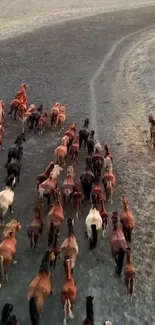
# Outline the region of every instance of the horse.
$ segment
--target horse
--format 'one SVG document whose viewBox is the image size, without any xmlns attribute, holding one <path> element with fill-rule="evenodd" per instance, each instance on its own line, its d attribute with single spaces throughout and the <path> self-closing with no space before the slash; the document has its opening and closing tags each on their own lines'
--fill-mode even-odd
<svg viewBox="0 0 155 325">
<path fill-rule="evenodd" d="M 96 184 L 94 184 L 92 188 L 91 195 L 96 195 L 97 196 L 97 200 L 99 204 L 101 200 L 102 201 L 104 197 L 103 195 L 103 191 L 101 186 L 99 182 L 96 182 Z"/>
<path fill-rule="evenodd" d="M 84 196 L 80 189 L 80 186 L 81 182 L 79 178 L 76 182 L 74 192 L 72 196 L 73 202 L 74 200 L 74 204 L 76 211 L 76 216 L 78 219 L 79 212 L 81 211 L 83 203 L 84 197 Z"/>
<path fill-rule="evenodd" d="M 70 204 L 72 197 L 72 196 L 74 192 L 75 187 L 74 178 L 73 180 L 74 174 L 74 168 L 72 166 L 68 166 L 67 171 L 67 176 L 63 183 L 61 189 L 62 191 L 63 201 L 64 204 L 65 206 L 67 199 Z"/>
<path fill-rule="evenodd" d="M 151 124 L 150 129 L 150 138 L 152 142 L 152 132 L 155 126 L 155 121 L 152 114 L 150 115 L 149 116 L 149 123 Z"/>
<path fill-rule="evenodd" d="M 112 173 L 113 170 L 113 167 L 111 158 L 108 156 L 104 158 L 104 171 L 109 171 L 110 169 Z"/>
<path fill-rule="evenodd" d="M 4 150 L 3 143 L 3 137 L 4 127 L 1 123 L 0 126 L 0 142 L 1 150 L 5 151 Z"/>
<path fill-rule="evenodd" d="M 106 232 L 106 230 L 108 226 L 108 215 L 106 210 L 104 206 L 104 197 L 100 202 L 101 207 L 100 210 L 100 214 L 102 219 L 103 227 L 103 236 Z"/>
<path fill-rule="evenodd" d="M 63 242 L 60 248 L 60 256 L 64 261 L 64 268 L 66 264 L 65 263 L 66 259 L 70 259 L 71 261 L 71 272 L 73 273 L 74 268 L 76 263 L 76 260 L 79 250 L 76 238 L 74 234 L 74 230 L 73 227 L 74 223 L 74 219 L 69 218 L 67 219 L 68 231 L 68 235 L 66 239 Z"/>
<path fill-rule="evenodd" d="M 52 281 L 51 277 L 50 268 L 55 258 L 53 251 L 51 252 L 50 250 L 46 250 L 45 254 L 43 258 L 37 275 L 31 282 L 28 289 L 27 299 L 29 303 L 29 311 L 31 322 L 32 325 L 39 325 L 40 313 L 43 312 L 43 307 L 46 299 L 51 293 L 52 295 Z"/>
<path fill-rule="evenodd" d="M 68 147 L 70 147 L 75 137 L 76 129 L 76 123 L 73 123 L 70 127 L 65 133 L 65 137 L 66 135 L 69 139 L 68 143 Z"/>
<path fill-rule="evenodd" d="M 15 315 L 11 315 L 9 319 L 8 320 L 7 324 L 5 325 L 19 325 L 19 318 Z"/>
<path fill-rule="evenodd" d="M 6 163 L 5 166 L 7 169 L 7 165 L 11 162 L 12 158 L 15 159 L 17 158 L 20 149 L 19 149 L 26 140 L 25 135 L 24 133 L 20 133 L 17 137 L 15 141 L 14 140 L 14 145 L 9 148 L 8 151 L 8 158 Z"/>
<path fill-rule="evenodd" d="M 103 176 L 102 181 L 105 191 L 106 196 L 106 200 L 112 204 L 113 203 L 113 199 L 112 198 L 115 186 L 116 179 L 111 169 L 107 169 L 107 171 L 105 171 Z"/>
<path fill-rule="evenodd" d="M 18 108 L 21 103 L 20 99 L 15 98 L 15 99 L 11 101 L 10 105 L 10 109 L 8 113 L 8 115 L 12 115 L 14 111 L 14 117 L 15 121 L 17 117 Z"/>
<path fill-rule="evenodd" d="M 124 269 L 124 276 L 125 284 L 127 288 L 127 292 L 129 299 L 130 303 L 132 301 L 132 297 L 134 292 L 135 281 L 136 275 L 136 270 L 132 262 L 131 261 L 131 249 L 129 246 L 126 251 L 126 261 Z"/>
<path fill-rule="evenodd" d="M 50 174 L 49 178 L 40 184 L 38 188 L 38 193 L 40 198 L 46 197 L 47 199 L 48 206 L 50 205 L 50 201 L 51 197 L 52 194 L 54 199 L 55 197 L 54 192 L 58 184 L 58 177 L 60 174 L 62 170 L 62 169 L 59 165 L 55 165 L 53 169 L 50 173 Z"/>
<path fill-rule="evenodd" d="M 21 225 L 19 221 L 15 219 L 13 219 L 8 223 L 7 223 L 3 231 L 4 240 L 0 243 L 0 288 L 4 282 L 8 281 L 8 276 L 7 274 L 11 265 L 13 264 L 17 264 L 17 261 L 14 260 L 14 257 L 16 253 L 16 248 L 17 242 L 15 237 L 17 230 L 18 232 L 21 228 Z"/>
<path fill-rule="evenodd" d="M 42 235 L 43 229 L 42 213 L 43 205 L 42 203 L 38 202 L 35 209 L 36 214 L 34 219 L 28 228 L 27 233 L 28 236 L 30 240 L 30 246 L 31 250 L 35 250 L 36 248 L 37 243 L 40 236 Z"/>
<path fill-rule="evenodd" d="M 8 210 L 9 209 L 11 214 L 13 212 L 12 210 L 12 206 L 14 198 L 14 188 L 16 181 L 15 177 L 11 175 L 10 177 L 6 178 L 5 183 L 6 185 L 5 189 L 0 192 L 0 217 L 1 225 L 4 225 L 4 217 Z"/>
<path fill-rule="evenodd" d="M 93 130 L 92 129 L 88 138 L 87 143 L 88 156 L 92 157 L 92 155 L 94 151 L 95 141 L 94 137 L 95 135 L 95 131 Z"/>
<path fill-rule="evenodd" d="M 84 148 L 86 151 L 87 147 L 87 143 L 89 135 L 89 129 L 88 131 L 89 124 L 89 120 L 87 117 L 84 122 L 84 123 L 83 127 L 79 130 L 79 148 L 80 150 L 84 141 Z"/>
<path fill-rule="evenodd" d="M 74 279 L 71 273 L 71 259 L 67 259 L 65 262 L 66 266 L 65 268 L 66 272 L 66 278 L 61 291 L 61 302 L 63 307 L 64 313 L 64 320 L 63 324 L 66 325 L 67 325 L 67 318 L 73 319 L 74 317 L 73 312 L 73 308 L 75 303 L 77 291 Z"/>
<path fill-rule="evenodd" d="M 60 111 L 60 106 L 62 105 L 58 102 L 56 102 L 54 106 L 50 109 L 50 114 L 51 126 L 52 128 L 53 124 L 56 126 L 56 123 L 58 115 Z"/>
<path fill-rule="evenodd" d="M 118 214 L 117 212 L 113 212 L 112 218 L 113 226 L 113 230 L 111 240 L 111 245 L 112 255 L 115 260 L 116 264 L 115 273 L 115 275 L 120 277 L 122 272 L 123 264 L 126 251 L 127 247 L 127 243 L 124 235 L 121 229 L 119 228 L 118 227 Z"/>
<path fill-rule="evenodd" d="M 131 243 L 132 237 L 132 232 L 135 227 L 135 221 L 133 216 L 132 213 L 129 208 L 129 204 L 128 199 L 126 195 L 123 195 L 122 198 L 123 205 L 123 209 L 120 214 L 120 221 L 122 225 L 124 235 L 128 243 Z"/>
<path fill-rule="evenodd" d="M 59 233 L 61 226 L 64 220 L 64 214 L 61 202 L 61 190 L 57 188 L 55 191 L 55 202 L 53 206 L 51 208 L 48 214 L 47 219 L 48 238 L 48 244 L 49 246 L 53 244 L 54 233 L 56 232 Z"/>
<path fill-rule="evenodd" d="M 75 137 L 70 147 L 69 148 L 69 153 L 71 157 L 71 161 L 73 165 L 77 163 L 78 159 L 79 145 L 79 136 L 75 136 Z"/>
<path fill-rule="evenodd" d="M 81 175 L 80 178 L 83 191 L 85 198 L 85 199 L 89 201 L 93 183 L 95 179 L 94 173 L 92 171 L 91 167 L 88 162 L 90 161 L 87 158 L 86 160 L 86 167 L 84 171 Z"/>
<path fill-rule="evenodd" d="M 10 317 L 11 312 L 12 312 L 14 307 L 13 304 L 7 303 L 3 306 L 3 308 L 1 314 L 1 319 L 0 324 L 5 325 L 9 324 L 8 323 L 8 321 Z"/>
<path fill-rule="evenodd" d="M 19 148 L 16 159 L 13 160 L 15 161 L 11 161 L 7 166 L 7 177 L 11 176 L 9 175 L 14 175 L 15 178 L 17 178 L 17 183 L 19 183 L 20 177 L 20 173 L 22 164 L 21 160 L 22 162 L 23 151 L 23 147 L 19 147 Z"/>
<path fill-rule="evenodd" d="M 26 123 L 29 128 L 29 117 L 32 113 L 36 111 L 36 106 L 33 104 L 31 104 L 27 111 L 23 114 L 22 120 L 21 123 L 23 131 L 25 130 L 25 125 Z"/>
<path fill-rule="evenodd" d="M 83 323 L 83 325 L 95 325 L 94 321 L 94 317 L 93 304 L 94 297 L 90 296 L 87 296 L 86 299 L 86 318 Z"/>
<path fill-rule="evenodd" d="M 39 121 L 39 120 L 41 116 L 43 108 L 43 105 L 42 104 L 33 112 L 32 113 L 28 118 L 29 130 L 29 131 L 33 131 L 34 125 L 37 129 Z"/>
<path fill-rule="evenodd" d="M 49 178 L 50 174 L 52 171 L 54 167 L 54 162 L 50 162 L 45 171 L 45 172 L 37 176 L 36 183 L 36 190 L 38 190 L 39 185 L 43 182 Z"/>
<path fill-rule="evenodd" d="M 62 138 L 62 141 L 61 145 L 56 148 L 54 154 L 54 158 L 55 164 L 59 164 L 57 165 L 62 166 L 66 164 L 67 150 L 68 152 L 67 145 L 69 140 L 70 139 L 66 136 Z"/>
<path fill-rule="evenodd" d="M 38 123 L 39 136 L 40 135 L 42 135 L 45 130 L 45 125 L 47 120 L 48 114 L 47 116 L 47 112 L 44 112 L 40 117 Z"/>
<path fill-rule="evenodd" d="M 100 181 L 101 174 L 104 163 L 104 158 L 102 154 L 101 153 L 102 148 L 99 141 L 95 143 L 94 148 L 94 153 L 92 159 L 93 168 L 95 177 L 95 182 Z"/>
<path fill-rule="evenodd" d="M 89 209 L 89 213 L 86 218 L 85 223 L 85 224 L 87 228 L 87 233 L 89 240 L 90 245 L 89 246 L 90 250 L 94 250 L 96 248 L 98 240 L 98 231 L 102 230 L 102 219 L 100 214 L 98 210 L 97 209 L 96 205 L 97 201 L 97 197 L 93 196 L 92 197 L 92 206 L 90 210 Z"/>
<path fill-rule="evenodd" d="M 66 118 L 66 108 L 67 107 L 64 106 L 60 107 L 60 110 L 57 117 L 56 124 L 59 128 L 59 130 L 58 134 L 60 134 L 60 131 L 63 130 L 64 130 L 64 126 Z"/>
</svg>

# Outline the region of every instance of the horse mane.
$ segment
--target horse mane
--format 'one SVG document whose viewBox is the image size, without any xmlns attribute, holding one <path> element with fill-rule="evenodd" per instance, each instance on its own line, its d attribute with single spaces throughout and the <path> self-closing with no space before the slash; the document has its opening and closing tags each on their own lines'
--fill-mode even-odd
<svg viewBox="0 0 155 325">
<path fill-rule="evenodd" d="M 50 252 L 48 249 L 45 253 L 44 257 L 43 257 L 39 270 L 39 272 L 37 273 L 42 274 L 44 273 L 48 275 L 50 270 Z"/>
<path fill-rule="evenodd" d="M 12 219 L 9 223 L 7 223 L 3 231 L 3 234 L 4 238 L 10 237 L 10 232 L 12 232 L 14 228 L 15 224 L 17 224 L 17 220 L 16 219 Z"/>
</svg>

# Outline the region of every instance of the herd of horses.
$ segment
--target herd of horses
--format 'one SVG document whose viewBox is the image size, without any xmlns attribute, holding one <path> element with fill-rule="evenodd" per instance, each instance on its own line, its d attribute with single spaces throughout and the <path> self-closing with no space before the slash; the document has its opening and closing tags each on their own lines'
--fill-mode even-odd
<svg viewBox="0 0 155 325">
<path fill-rule="evenodd" d="M 115 262 L 115 275 L 121 277 L 124 266 L 124 279 L 129 299 L 131 301 L 134 291 L 136 271 L 131 258 L 132 233 L 135 226 L 135 221 L 129 206 L 129 201 L 127 195 L 123 194 L 122 199 L 122 212 L 114 211 L 110 217 L 106 210 L 105 205 L 113 204 L 113 195 L 116 183 L 116 178 L 113 171 L 113 157 L 106 144 L 103 149 L 100 141 L 95 139 L 95 131 L 89 129 L 89 119 L 86 118 L 82 127 L 78 132 L 76 123 L 71 124 L 69 128 L 62 137 L 61 144 L 55 149 L 53 161 L 49 163 L 45 171 L 36 178 L 36 190 L 38 194 L 38 199 L 35 208 L 35 216 L 27 230 L 31 250 L 35 252 L 38 241 L 41 237 L 43 230 L 43 206 L 47 204 L 49 211 L 47 217 L 47 234 L 48 246 L 41 263 L 37 274 L 28 287 L 27 299 L 29 303 L 29 312 L 32 325 L 38 325 L 46 299 L 52 292 L 52 277 L 51 270 L 56 268 L 58 255 L 63 262 L 65 276 L 64 283 L 61 289 L 61 301 L 64 313 L 64 325 L 73 317 L 77 294 L 76 283 L 74 279 L 74 271 L 79 252 L 78 243 L 74 229 L 75 218 L 67 218 L 68 235 L 59 248 L 59 241 L 62 225 L 65 221 L 64 212 L 66 205 L 73 204 L 75 209 L 75 216 L 77 220 L 82 213 L 82 209 L 85 204 L 90 205 L 89 212 L 85 219 L 86 233 L 91 254 L 95 249 L 99 240 L 104 240 L 103 238 L 110 222 L 112 222 L 111 245 L 112 256 Z M 9 114 L 14 113 L 15 119 L 17 115 L 22 122 L 22 131 L 15 140 L 14 144 L 8 149 L 5 167 L 7 172 L 5 189 L 0 192 L 0 215 L 1 225 L 4 226 L 3 235 L 4 239 L 0 244 L 0 287 L 8 280 L 8 272 L 12 264 L 17 264 L 15 258 L 17 241 L 16 234 L 21 228 L 20 221 L 13 219 L 6 224 L 4 218 L 8 210 L 12 211 L 12 206 L 14 199 L 14 187 L 19 183 L 23 157 L 23 145 L 26 140 L 25 133 L 25 121 L 29 132 L 39 128 L 41 135 L 45 128 L 46 116 L 41 104 L 38 109 L 33 105 L 27 110 L 26 84 L 22 84 L 21 89 L 11 103 Z M 57 128 L 59 132 L 64 129 L 66 109 L 57 102 L 50 110 L 50 118 L 51 126 Z M 84 325 L 95 325 L 93 306 L 94 297 L 86 296 L 86 318 L 83 322 Z M 1 324 L 18 324 L 18 317 L 11 315 L 13 305 L 5 304 L 2 313 Z M 85 167 L 79 178 L 75 180 L 75 170 L 81 150 L 87 151 L 88 155 L 85 161 Z M 59 181 L 60 175 L 66 166 L 66 177 L 60 187 Z M 0 109 L 1 123 L 4 129 L 4 105 L 2 100 L 3 107 Z M 106 321 L 103 325 L 112 325 L 111 321 Z"/>
</svg>

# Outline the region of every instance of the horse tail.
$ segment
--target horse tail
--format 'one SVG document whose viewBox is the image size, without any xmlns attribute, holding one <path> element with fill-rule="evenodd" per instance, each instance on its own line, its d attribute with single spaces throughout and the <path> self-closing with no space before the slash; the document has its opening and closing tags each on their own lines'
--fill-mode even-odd
<svg viewBox="0 0 155 325">
<path fill-rule="evenodd" d="M 120 248 L 118 253 L 117 266 L 116 270 L 116 274 L 120 277 L 122 272 L 124 259 L 125 255 L 125 250 L 121 248 Z"/>
<path fill-rule="evenodd" d="M 38 191 L 40 198 L 44 198 L 43 197 L 45 190 L 44 188 L 39 188 Z"/>
<path fill-rule="evenodd" d="M 29 302 L 29 313 L 31 321 L 31 324 L 34 325 L 39 325 L 39 317 L 40 319 L 39 314 L 38 309 L 37 309 L 35 297 L 31 297 L 30 301 Z"/>
<path fill-rule="evenodd" d="M 54 225 L 53 220 L 50 225 L 50 227 L 48 235 L 48 246 L 52 245 L 53 244 L 54 232 Z"/>
<path fill-rule="evenodd" d="M 0 287 L 1 287 L 5 280 L 4 269 L 4 258 L 1 254 L 0 259 Z"/>
<path fill-rule="evenodd" d="M 90 241 L 90 249 L 92 250 L 96 248 L 97 244 L 97 238 L 98 240 L 96 225 L 94 224 L 91 225 L 92 233 L 92 239 Z"/>
</svg>

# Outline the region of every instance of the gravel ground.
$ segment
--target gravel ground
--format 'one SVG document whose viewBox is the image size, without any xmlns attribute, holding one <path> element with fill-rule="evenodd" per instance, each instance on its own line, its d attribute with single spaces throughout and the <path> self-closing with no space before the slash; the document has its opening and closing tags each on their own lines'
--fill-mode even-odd
<svg viewBox="0 0 155 325">
<path fill-rule="evenodd" d="M 1 41 L 0 52 L 0 69 L 1 73 L 0 98 L 4 99 L 8 105 L 22 81 L 29 83 L 28 95 L 29 103 L 35 102 L 37 105 L 41 102 L 48 106 L 58 100 L 62 101 L 67 107 L 67 126 L 71 121 L 76 121 L 80 127 L 85 117 L 90 116 L 93 127 L 97 129 L 100 140 L 109 143 L 114 157 L 114 169 L 117 180 L 117 184 L 113 207 L 107 206 L 108 213 L 114 209 L 120 211 L 122 192 L 127 192 L 136 221 L 136 227 L 133 237 L 133 257 L 137 272 L 136 290 L 132 305 L 128 305 L 123 279 L 119 280 L 114 277 L 114 264 L 112 260 L 109 243 L 111 234 L 110 230 L 105 238 L 101 239 L 93 257 L 88 252 L 87 241 L 84 236 L 84 222 L 89 206 L 85 207 L 80 219 L 75 226 L 75 230 L 80 250 L 75 273 L 75 277 L 78 289 L 78 295 L 76 307 L 76 316 L 72 324 L 80 325 L 85 317 L 85 308 L 84 304 L 86 295 L 91 294 L 95 297 L 95 313 L 96 325 L 102 324 L 104 320 L 110 319 L 114 325 L 144 325 L 155 324 L 154 310 L 155 306 L 154 263 L 154 229 L 155 225 L 154 214 L 154 157 L 150 148 L 147 118 L 145 109 L 137 100 L 132 75 L 133 64 L 137 49 L 154 31 L 154 7 L 142 9 L 104 14 L 40 29 L 12 39 Z M 22 222 L 22 229 L 18 234 L 17 258 L 18 264 L 9 272 L 9 281 L 1 290 L 1 307 L 7 301 L 13 302 L 22 324 L 29 324 L 28 305 L 26 299 L 28 285 L 36 273 L 47 245 L 46 220 L 47 210 L 45 206 L 44 217 L 45 228 L 36 253 L 32 254 L 29 250 L 29 244 L 26 233 L 27 226 L 31 221 L 34 213 L 33 208 L 36 201 L 35 179 L 38 174 L 42 172 L 52 158 L 54 149 L 60 140 L 59 136 L 48 129 L 42 137 L 28 135 L 24 148 L 24 161 L 21 176 L 21 181 L 15 192 L 15 201 L 14 206 L 15 216 Z M 40 322 L 45 325 L 51 323 L 62 324 L 62 311 L 60 303 L 60 291 L 64 276 L 62 265 L 59 261 L 53 280 L 53 296 L 48 299 Z M 5 152 L 1 152 L 0 181 L 1 189 L 4 184 L 6 151 L 19 131 L 19 124 L 7 116 L 5 124 L 5 134 L 4 138 Z M 76 175 L 79 176 L 84 165 L 84 154 L 81 153 Z M 66 234 L 65 223 L 60 237 L 62 242 Z M 66 216 L 74 213 L 71 209 L 64 212 Z M 10 220 L 8 214 L 5 221 Z M 136 62 L 139 64 L 140 55 Z M 64 176 L 62 175 L 60 185 Z"/>
</svg>

